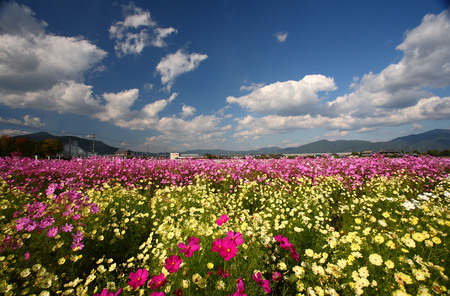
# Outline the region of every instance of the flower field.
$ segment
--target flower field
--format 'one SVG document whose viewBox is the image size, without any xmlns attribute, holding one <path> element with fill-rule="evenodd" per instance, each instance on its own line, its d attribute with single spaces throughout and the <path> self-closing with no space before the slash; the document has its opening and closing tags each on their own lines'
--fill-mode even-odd
<svg viewBox="0 0 450 296">
<path fill-rule="evenodd" d="M 361 159 L 304 158 L 271 160 L 162 160 L 94 158 L 66 160 L 33 160 L 25 158 L 0 158 L 0 292 L 9 295 L 235 295 L 448 295 L 450 262 L 450 159 L 425 157 L 386 158 L 379 156 Z"/>
</svg>

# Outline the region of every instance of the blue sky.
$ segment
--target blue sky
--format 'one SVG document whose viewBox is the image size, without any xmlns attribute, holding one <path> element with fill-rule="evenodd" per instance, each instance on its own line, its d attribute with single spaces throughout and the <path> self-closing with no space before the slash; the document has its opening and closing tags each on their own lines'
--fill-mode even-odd
<svg viewBox="0 0 450 296">
<path fill-rule="evenodd" d="M 319 140 L 356 139 L 374 141 L 389 140 L 403 135 L 450 127 L 450 16 L 446 1 L 432 0 L 360 1 L 309 0 L 289 1 L 174 1 L 168 0 L 138 1 L 100 1 L 19 0 L 4 2 L 0 8 L 0 134 L 16 135 L 40 131 L 85 137 L 95 132 L 97 139 L 113 146 L 153 152 L 175 152 L 201 148 L 237 150 L 272 146 L 293 147 Z"/>
</svg>

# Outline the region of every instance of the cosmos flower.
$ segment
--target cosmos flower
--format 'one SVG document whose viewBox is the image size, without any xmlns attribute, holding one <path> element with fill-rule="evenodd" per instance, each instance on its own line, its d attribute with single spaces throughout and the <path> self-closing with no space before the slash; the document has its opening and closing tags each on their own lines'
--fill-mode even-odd
<svg viewBox="0 0 450 296">
<path fill-rule="evenodd" d="M 230 239 L 225 238 L 222 243 L 221 248 L 219 252 L 219 254 L 223 257 L 225 261 L 228 261 L 234 257 L 235 257 L 238 251 L 238 250 L 235 243 Z"/>
<path fill-rule="evenodd" d="M 222 224 L 227 222 L 229 219 L 229 217 L 225 214 L 226 215 L 221 215 L 219 219 L 216 220 L 217 225 L 221 226 Z"/>
<path fill-rule="evenodd" d="M 165 266 L 166 270 L 170 273 L 174 273 L 178 271 L 179 267 L 182 262 L 181 258 L 175 255 L 171 255 L 171 256 L 165 259 Z"/>
<path fill-rule="evenodd" d="M 186 257 L 191 257 L 196 250 L 197 252 L 200 248 L 199 242 L 198 238 L 193 237 L 189 237 L 188 239 L 188 243 L 187 245 L 183 243 L 179 242 L 178 246 L 181 250 L 178 252 L 184 252 Z"/>
<path fill-rule="evenodd" d="M 137 289 L 139 287 L 144 285 L 148 278 L 148 272 L 145 268 L 143 269 L 139 269 L 135 272 L 131 272 L 129 276 L 130 280 L 130 281 L 127 282 L 129 286 L 133 288 L 133 289 Z"/>
<path fill-rule="evenodd" d="M 227 234 L 228 237 L 238 246 L 238 245 L 242 245 L 244 242 L 244 240 L 241 233 L 239 232 L 234 233 L 233 231 L 229 231 Z"/>
<path fill-rule="evenodd" d="M 152 276 L 152 277 L 148 284 L 148 287 L 153 290 L 157 289 L 165 285 L 166 283 L 166 277 L 163 272 L 158 275 Z"/>
<path fill-rule="evenodd" d="M 58 232 L 58 227 L 51 227 L 53 228 L 49 228 L 47 231 L 47 237 L 55 237 Z"/>
<path fill-rule="evenodd" d="M 258 285 L 263 288 L 266 293 L 271 293 L 270 283 L 269 280 L 265 279 L 263 281 L 261 274 L 261 272 L 256 273 L 258 274 L 252 274 L 253 281 L 254 279 Z"/>
</svg>

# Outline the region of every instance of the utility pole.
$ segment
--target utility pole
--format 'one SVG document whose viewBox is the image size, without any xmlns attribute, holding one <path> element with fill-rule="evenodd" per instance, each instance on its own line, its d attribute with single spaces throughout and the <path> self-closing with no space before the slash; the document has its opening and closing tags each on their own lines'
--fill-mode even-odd
<svg viewBox="0 0 450 296">
<path fill-rule="evenodd" d="M 92 149 L 93 157 L 95 154 L 95 137 L 96 139 L 95 135 L 95 131 L 93 134 L 93 140 Z"/>
<path fill-rule="evenodd" d="M 71 138 L 69 136 L 69 158 L 71 155 L 71 150 L 72 146 L 71 142 Z"/>
</svg>

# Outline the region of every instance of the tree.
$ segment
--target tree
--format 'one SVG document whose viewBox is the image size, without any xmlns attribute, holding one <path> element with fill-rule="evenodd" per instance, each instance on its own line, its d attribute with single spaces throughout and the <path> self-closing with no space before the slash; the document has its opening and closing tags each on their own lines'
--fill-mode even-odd
<svg viewBox="0 0 450 296">
<path fill-rule="evenodd" d="M 41 150 L 40 148 L 41 153 L 45 155 L 46 156 L 50 156 L 55 155 L 63 150 L 64 146 L 58 139 L 49 139 L 51 138 L 44 140 L 41 145 Z"/>
<path fill-rule="evenodd" d="M 10 136 L 6 135 L 2 135 L 0 142 L 1 154 L 4 155 L 11 154 L 9 153 L 14 152 L 15 148 L 15 144 L 13 139 Z"/>
</svg>

